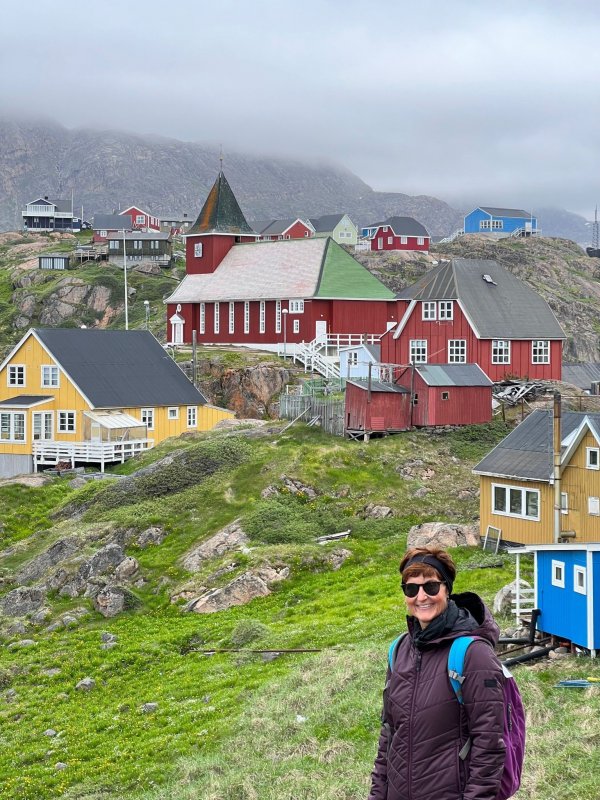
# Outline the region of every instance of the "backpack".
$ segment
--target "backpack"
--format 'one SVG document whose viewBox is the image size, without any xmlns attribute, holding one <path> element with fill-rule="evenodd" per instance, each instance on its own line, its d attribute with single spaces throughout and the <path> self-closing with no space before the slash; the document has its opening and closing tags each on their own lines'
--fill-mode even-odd
<svg viewBox="0 0 600 800">
<path fill-rule="evenodd" d="M 504 766 L 499 789 L 494 800 L 507 800 L 515 794 L 519 788 L 525 749 L 525 714 L 519 689 L 512 675 L 506 667 L 501 665 L 506 680 L 504 684 L 504 726 L 503 737 L 506 748 Z M 461 636 L 453 640 L 448 657 L 448 675 L 459 704 L 463 704 L 462 690 L 464 662 L 467 649 L 472 642 L 481 637 L 471 636 Z M 388 663 L 392 671 L 398 648 L 407 633 L 405 632 L 391 643 L 388 653 Z M 471 748 L 470 737 L 458 753 L 462 761 L 466 759 Z"/>
</svg>

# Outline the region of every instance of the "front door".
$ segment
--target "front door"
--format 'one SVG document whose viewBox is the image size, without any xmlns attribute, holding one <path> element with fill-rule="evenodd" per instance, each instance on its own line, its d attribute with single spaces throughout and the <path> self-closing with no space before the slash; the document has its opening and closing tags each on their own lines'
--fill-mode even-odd
<svg viewBox="0 0 600 800">
<path fill-rule="evenodd" d="M 53 437 L 53 412 L 34 412 L 32 416 L 33 418 L 33 440 L 51 440 Z"/>
<path fill-rule="evenodd" d="M 322 341 L 325 341 L 327 334 L 327 320 L 320 320 L 315 322 L 315 338 Z"/>
</svg>

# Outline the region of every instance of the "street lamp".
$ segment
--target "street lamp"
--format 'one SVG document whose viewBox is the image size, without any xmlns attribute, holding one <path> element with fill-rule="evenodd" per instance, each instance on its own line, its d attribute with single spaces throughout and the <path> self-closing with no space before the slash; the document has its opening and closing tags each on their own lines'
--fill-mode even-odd
<svg viewBox="0 0 600 800">
<path fill-rule="evenodd" d="M 123 235 L 123 257 L 124 279 L 124 300 L 125 322 L 125 329 L 128 330 L 128 296 L 127 273 L 126 250 L 126 231 L 124 227 L 122 231 Z"/>
<path fill-rule="evenodd" d="M 282 309 L 283 323 L 284 343 L 283 356 L 285 360 L 287 356 L 287 316 L 289 312 L 289 309 Z"/>
<path fill-rule="evenodd" d="M 148 330 L 149 326 L 149 321 L 150 305 L 148 300 L 144 300 L 143 302 L 145 307 L 145 329 Z"/>
</svg>

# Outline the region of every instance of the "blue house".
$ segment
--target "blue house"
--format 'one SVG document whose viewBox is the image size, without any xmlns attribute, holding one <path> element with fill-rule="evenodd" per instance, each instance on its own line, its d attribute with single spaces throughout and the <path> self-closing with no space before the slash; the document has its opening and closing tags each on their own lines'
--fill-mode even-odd
<svg viewBox="0 0 600 800">
<path fill-rule="evenodd" d="M 381 345 L 377 344 L 371 344 L 362 342 L 356 344 L 339 348 L 340 370 L 340 377 L 343 379 L 367 379 L 369 375 L 369 365 L 371 365 L 371 378 L 376 381 L 380 381 L 380 373 L 379 366 L 373 366 L 380 362 Z"/>
<path fill-rule="evenodd" d="M 533 607 L 542 611 L 537 621 L 538 630 L 589 650 L 593 659 L 600 650 L 600 591 L 594 591 L 595 586 L 600 587 L 600 542 L 541 545 L 530 545 L 519 548 L 509 548 L 508 552 L 517 555 L 517 585 L 519 585 L 520 567 L 520 555 L 525 554 L 534 554 L 534 576 Z M 528 599 L 517 598 L 517 611 L 523 602 L 523 611 Z"/>
<path fill-rule="evenodd" d="M 518 235 L 527 236 L 539 234 L 537 218 L 525 210 L 493 207 L 478 207 L 464 217 L 464 234 L 493 234 L 499 238 L 503 236 Z"/>
</svg>

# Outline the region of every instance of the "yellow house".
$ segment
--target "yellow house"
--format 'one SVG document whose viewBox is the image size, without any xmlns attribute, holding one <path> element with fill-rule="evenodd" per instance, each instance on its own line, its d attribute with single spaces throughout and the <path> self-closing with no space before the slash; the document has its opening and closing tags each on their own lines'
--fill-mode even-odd
<svg viewBox="0 0 600 800">
<path fill-rule="evenodd" d="M 560 495 L 560 514 L 556 516 L 560 526 L 555 530 L 555 491 L 553 473 L 553 412 L 549 410 L 535 410 L 481 461 L 472 471 L 480 477 L 480 513 L 481 535 L 490 534 L 507 542 L 534 545 L 568 540 L 575 542 L 600 542 L 600 413 L 565 412 L 561 419 Z"/>
<path fill-rule="evenodd" d="M 102 470 L 107 463 L 120 462 L 168 438 L 190 431 L 208 430 L 221 420 L 233 417 L 233 412 L 208 404 L 205 397 L 197 390 L 149 331 L 127 331 L 71 328 L 67 329 L 31 329 L 19 342 L 0 366 L 0 478 L 35 471 L 40 467 L 65 463 L 98 464 Z"/>
</svg>

